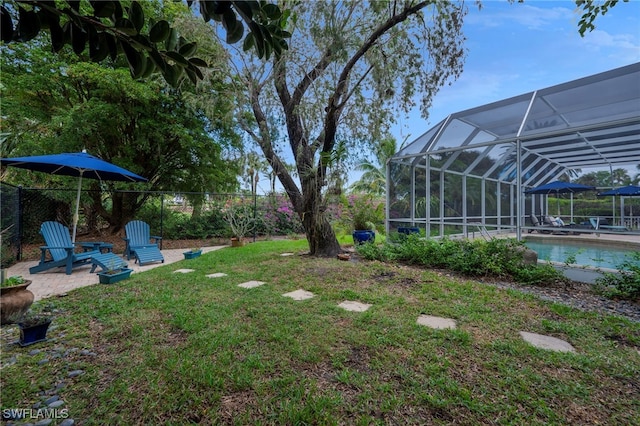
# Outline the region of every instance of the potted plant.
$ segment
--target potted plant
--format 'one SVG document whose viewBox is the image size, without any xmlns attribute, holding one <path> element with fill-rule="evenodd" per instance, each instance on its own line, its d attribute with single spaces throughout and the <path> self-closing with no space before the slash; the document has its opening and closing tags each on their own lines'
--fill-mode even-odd
<svg viewBox="0 0 640 426">
<path fill-rule="evenodd" d="M 0 307 L 1 325 L 10 324 L 18 322 L 21 317 L 28 311 L 34 300 L 34 294 L 26 288 L 31 284 L 31 280 L 26 280 L 21 276 L 12 276 L 0 284 Z"/>
<path fill-rule="evenodd" d="M 248 204 L 239 204 L 241 205 L 230 207 L 225 211 L 225 217 L 231 229 L 232 233 L 231 243 L 232 247 L 239 247 L 244 245 L 244 237 L 255 228 L 255 221 L 253 209 Z"/>
<path fill-rule="evenodd" d="M 202 252 L 201 248 L 197 247 L 198 248 L 193 248 L 189 251 L 183 253 L 185 259 L 191 259 L 196 258 L 200 256 Z"/>
<path fill-rule="evenodd" d="M 112 284 L 128 278 L 132 272 L 132 269 L 124 267 L 116 267 L 112 261 L 111 263 L 105 271 L 99 272 L 97 274 L 99 278 L 99 282 L 102 284 Z"/>
<path fill-rule="evenodd" d="M 354 240 L 354 244 L 362 244 L 366 242 L 375 242 L 375 224 L 381 220 L 381 215 L 383 204 L 381 203 L 376 205 L 370 196 L 358 196 L 352 200 L 354 201 L 351 207 L 352 215 L 352 223 L 353 231 L 352 235 Z"/>
<path fill-rule="evenodd" d="M 26 346 L 45 341 L 48 328 L 52 321 L 52 319 L 50 315 L 39 313 L 27 313 L 19 320 L 18 324 L 20 331 L 20 337 L 18 343 L 22 346 Z"/>
</svg>

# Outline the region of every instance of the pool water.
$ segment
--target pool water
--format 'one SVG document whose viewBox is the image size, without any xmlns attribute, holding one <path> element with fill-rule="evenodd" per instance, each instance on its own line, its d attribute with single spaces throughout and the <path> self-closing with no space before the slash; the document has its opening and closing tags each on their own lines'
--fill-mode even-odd
<svg viewBox="0 0 640 426">
<path fill-rule="evenodd" d="M 625 261 L 629 261 L 640 266 L 640 261 L 633 259 L 632 255 L 633 251 L 632 249 L 613 248 L 604 246 L 581 244 L 577 243 L 556 241 L 551 242 L 529 241 L 525 241 L 526 246 L 537 252 L 539 261 L 550 261 L 562 263 L 566 263 L 571 257 L 575 257 L 575 261 L 570 262 L 578 265 L 587 266 L 598 268 L 619 269 L 620 264 Z"/>
</svg>

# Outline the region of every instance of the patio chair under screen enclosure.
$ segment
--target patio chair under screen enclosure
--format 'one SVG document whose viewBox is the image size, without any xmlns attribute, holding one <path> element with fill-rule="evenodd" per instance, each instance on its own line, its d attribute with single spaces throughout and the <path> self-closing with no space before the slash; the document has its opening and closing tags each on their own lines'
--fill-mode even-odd
<svg viewBox="0 0 640 426">
<path fill-rule="evenodd" d="M 480 222 L 490 230 L 516 233 L 518 239 L 532 226 L 524 220 L 532 214 L 549 214 L 546 195 L 525 194 L 526 190 L 562 178 L 600 169 L 611 171 L 622 166 L 634 169 L 640 162 L 640 62 L 631 65 L 452 114 L 394 155 L 387 164 L 387 233 L 402 227 L 419 227 L 429 236 L 441 236 L 453 234 L 469 235 Z"/>
</svg>

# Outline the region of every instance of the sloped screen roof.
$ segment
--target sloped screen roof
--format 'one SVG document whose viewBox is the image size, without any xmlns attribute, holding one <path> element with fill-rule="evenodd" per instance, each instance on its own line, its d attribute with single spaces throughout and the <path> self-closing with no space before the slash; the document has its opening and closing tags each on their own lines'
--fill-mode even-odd
<svg viewBox="0 0 640 426">
<path fill-rule="evenodd" d="M 507 158 L 510 144 L 515 149 L 516 140 L 520 140 L 523 154 L 522 162 L 528 164 L 536 163 L 538 170 L 553 170 L 558 173 L 571 169 L 609 166 L 614 167 L 640 164 L 640 62 L 631 65 L 518 96 L 453 114 L 435 126 L 395 155 L 393 161 L 405 161 L 425 154 L 464 149 L 480 149 L 485 155 L 495 158 Z M 525 184 L 536 185 L 550 179 L 549 175 L 533 175 Z M 491 145 L 495 145 L 496 152 L 492 152 Z"/>
</svg>

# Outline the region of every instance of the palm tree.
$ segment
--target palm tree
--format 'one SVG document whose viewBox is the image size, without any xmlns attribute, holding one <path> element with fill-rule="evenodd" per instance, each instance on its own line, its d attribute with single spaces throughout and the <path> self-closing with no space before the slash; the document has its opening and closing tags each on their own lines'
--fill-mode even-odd
<svg viewBox="0 0 640 426">
<path fill-rule="evenodd" d="M 264 173 L 268 171 L 267 165 L 260 155 L 259 155 L 254 151 L 250 151 L 245 158 L 243 166 L 244 172 L 244 180 L 248 185 L 251 189 L 252 196 L 255 196 L 257 192 L 257 185 L 259 181 L 259 177 L 260 173 Z"/>
<path fill-rule="evenodd" d="M 379 141 L 375 149 L 376 162 L 372 162 L 367 160 L 356 166 L 356 170 L 364 172 L 360 179 L 352 184 L 350 188 L 352 192 L 359 192 L 366 193 L 378 196 L 384 196 L 386 193 L 386 166 L 387 160 L 391 158 L 398 150 L 396 141 L 393 137 L 389 136 Z"/>
</svg>

